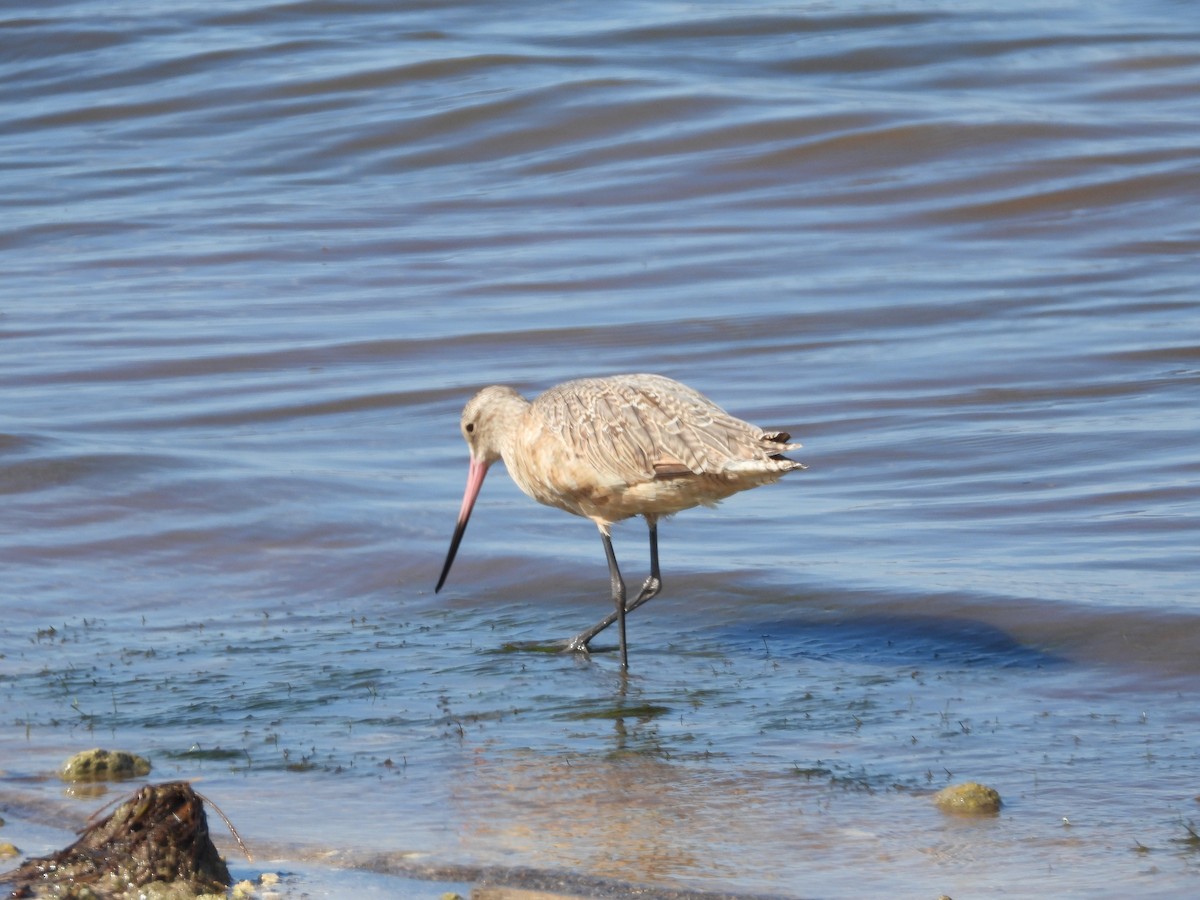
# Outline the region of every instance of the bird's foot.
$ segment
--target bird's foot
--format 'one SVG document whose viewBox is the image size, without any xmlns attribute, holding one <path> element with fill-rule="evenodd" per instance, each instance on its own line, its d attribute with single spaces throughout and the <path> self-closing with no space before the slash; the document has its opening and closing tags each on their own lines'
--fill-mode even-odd
<svg viewBox="0 0 1200 900">
<path fill-rule="evenodd" d="M 589 642 L 591 637 L 581 634 L 562 642 L 562 652 L 567 652 L 578 653 L 586 656 L 590 655 Z"/>
</svg>

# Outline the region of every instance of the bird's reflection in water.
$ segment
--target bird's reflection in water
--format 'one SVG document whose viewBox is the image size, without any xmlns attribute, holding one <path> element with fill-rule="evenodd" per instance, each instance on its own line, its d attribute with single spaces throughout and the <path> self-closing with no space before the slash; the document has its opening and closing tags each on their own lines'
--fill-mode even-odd
<svg viewBox="0 0 1200 900">
<path fill-rule="evenodd" d="M 466 850 L 487 846 L 503 858 L 518 857 L 533 866 L 560 869 L 637 883 L 670 883 L 678 879 L 736 877 L 741 862 L 722 853 L 724 824 L 746 804 L 746 791 L 729 779 L 691 760 L 677 759 L 659 735 L 659 723 L 675 713 L 668 707 L 644 699 L 623 672 L 614 674 L 613 694 L 561 713 L 588 731 L 593 752 L 579 753 L 566 748 L 559 755 L 476 746 L 456 795 L 465 829 L 462 839 Z M 593 738 L 605 730 L 589 728 L 611 720 L 611 741 L 598 749 Z"/>
</svg>

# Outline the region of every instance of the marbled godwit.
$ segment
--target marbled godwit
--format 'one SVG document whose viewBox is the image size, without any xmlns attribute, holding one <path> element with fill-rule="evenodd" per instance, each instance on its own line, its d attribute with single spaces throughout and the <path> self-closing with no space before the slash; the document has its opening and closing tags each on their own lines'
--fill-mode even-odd
<svg viewBox="0 0 1200 900">
<path fill-rule="evenodd" d="M 790 443 L 787 433 L 771 433 L 733 417 L 698 392 L 674 380 L 659 375 L 637 374 L 569 381 L 548 390 L 530 403 L 509 386 L 486 386 L 467 402 L 461 417 L 461 430 L 471 452 L 468 480 L 452 540 L 435 592 L 440 591 L 447 577 L 489 466 L 500 459 L 519 488 L 538 502 L 590 519 L 599 528 L 609 568 L 614 612 L 565 643 L 569 650 L 586 651 L 591 640 L 614 621 L 618 622 L 621 666 L 627 668 L 625 616 L 661 591 L 657 538 L 657 519 L 699 505 L 711 506 L 734 493 L 771 482 L 804 465 L 781 455 L 802 445 Z M 629 604 L 611 541 L 611 524 L 641 514 L 649 526 L 650 574 L 637 597 Z"/>
</svg>

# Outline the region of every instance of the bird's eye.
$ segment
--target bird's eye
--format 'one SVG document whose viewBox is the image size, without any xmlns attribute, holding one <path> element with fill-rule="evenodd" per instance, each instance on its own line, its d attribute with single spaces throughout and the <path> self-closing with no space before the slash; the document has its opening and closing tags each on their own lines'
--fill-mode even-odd
<svg viewBox="0 0 1200 900">
<path fill-rule="evenodd" d="M 467 433 L 471 433 L 474 431 L 475 427 L 474 423 L 467 423 L 465 426 L 465 430 Z"/>
</svg>

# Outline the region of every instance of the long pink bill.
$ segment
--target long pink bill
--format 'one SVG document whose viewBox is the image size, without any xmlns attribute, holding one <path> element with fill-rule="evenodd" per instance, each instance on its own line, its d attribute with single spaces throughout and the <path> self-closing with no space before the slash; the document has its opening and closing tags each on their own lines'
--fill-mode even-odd
<svg viewBox="0 0 1200 900">
<path fill-rule="evenodd" d="M 466 487 L 456 526 L 440 577 L 435 588 L 435 593 L 440 591 L 447 577 L 466 529 L 470 515 L 488 470 L 488 464 L 471 458 Z"/>
</svg>

